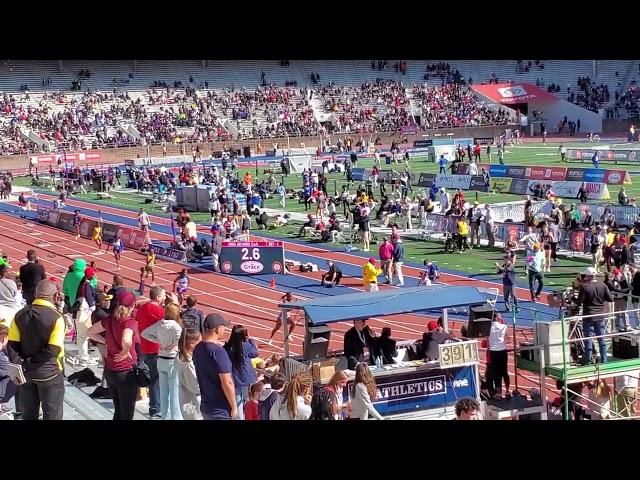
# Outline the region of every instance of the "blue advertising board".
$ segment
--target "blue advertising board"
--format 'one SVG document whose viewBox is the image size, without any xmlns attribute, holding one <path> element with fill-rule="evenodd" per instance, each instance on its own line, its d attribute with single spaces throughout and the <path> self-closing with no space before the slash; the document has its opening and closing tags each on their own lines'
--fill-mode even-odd
<svg viewBox="0 0 640 480">
<path fill-rule="evenodd" d="M 588 168 L 590 169 L 585 169 L 584 174 L 582 181 L 596 183 L 604 183 L 605 179 L 606 169 L 602 169 Z"/>
<path fill-rule="evenodd" d="M 446 369 L 418 370 L 390 375 L 376 375 L 377 396 L 373 403 L 376 409 L 381 415 L 386 416 L 416 411 L 444 408 L 448 406 L 452 406 L 461 398 L 476 398 L 476 388 L 475 367 L 471 365 Z M 353 387 L 353 382 L 348 384 L 351 394 Z"/>
<path fill-rule="evenodd" d="M 489 169 L 489 173 L 491 177 L 507 177 L 507 171 L 508 165 L 492 164 Z"/>
<path fill-rule="evenodd" d="M 261 274 L 284 274 L 284 249 L 283 242 L 279 241 L 223 241 L 219 259 L 220 268 L 222 272 L 228 274 L 240 274 L 244 275 Z"/>
</svg>

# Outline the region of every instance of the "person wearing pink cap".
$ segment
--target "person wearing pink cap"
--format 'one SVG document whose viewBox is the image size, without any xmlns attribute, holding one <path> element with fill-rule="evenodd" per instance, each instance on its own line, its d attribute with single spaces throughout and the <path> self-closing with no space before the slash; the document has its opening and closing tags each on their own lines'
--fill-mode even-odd
<svg viewBox="0 0 640 480">
<path fill-rule="evenodd" d="M 372 291 L 379 291 L 377 277 L 382 274 L 382 269 L 376 268 L 376 259 L 372 256 L 368 261 L 363 267 L 363 284 L 365 291 L 369 292 Z"/>
</svg>

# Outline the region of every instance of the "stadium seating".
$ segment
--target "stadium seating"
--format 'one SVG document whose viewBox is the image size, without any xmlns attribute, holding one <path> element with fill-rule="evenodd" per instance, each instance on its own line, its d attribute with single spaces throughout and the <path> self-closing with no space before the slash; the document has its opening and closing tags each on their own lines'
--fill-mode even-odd
<svg viewBox="0 0 640 480">
<path fill-rule="evenodd" d="M 437 118 L 426 111 L 424 88 L 443 89 L 443 77 L 434 73 L 435 60 L 406 61 L 406 72 L 396 71 L 395 64 L 402 60 L 388 59 L 381 70 L 377 60 L 292 60 L 285 68 L 277 61 L 250 60 L 230 61 L 146 61 L 73 60 L 69 61 L 5 61 L 0 64 L 0 153 L 7 154 L 54 148 L 84 148 L 169 142 L 178 139 L 204 141 L 238 135 L 242 138 L 265 138 L 288 135 L 312 135 L 325 131 L 320 122 L 333 113 L 338 131 L 363 132 L 394 130 L 414 123 L 414 115 L 430 118 L 429 127 L 487 124 L 504 124 L 506 116 L 498 117 L 472 96 L 466 97 L 475 111 L 452 122 L 442 110 Z M 471 77 L 476 85 L 496 77 L 501 83 L 510 80 L 561 86 L 557 96 L 567 99 L 567 84 L 579 94 L 578 78 L 590 77 L 594 86 L 607 85 L 611 101 L 597 105 L 601 109 L 614 105 L 614 91 L 626 92 L 640 74 L 637 61 L 596 61 L 587 60 L 577 61 L 545 60 L 541 69 L 533 61 L 528 71 L 517 73 L 516 61 L 443 60 L 452 73 L 458 71 L 465 82 Z M 72 82 L 79 82 L 79 91 L 71 91 Z M 286 87 L 286 82 L 295 82 L 296 86 Z M 620 102 L 627 106 L 637 101 Z M 88 69 L 91 75 L 79 75 Z"/>
</svg>

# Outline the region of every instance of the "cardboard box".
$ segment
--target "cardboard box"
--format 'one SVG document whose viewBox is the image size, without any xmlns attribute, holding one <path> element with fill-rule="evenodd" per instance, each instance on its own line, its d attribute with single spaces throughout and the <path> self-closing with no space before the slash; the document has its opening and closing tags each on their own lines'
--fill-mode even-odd
<svg viewBox="0 0 640 480">
<path fill-rule="evenodd" d="M 320 362 L 314 362 L 312 365 L 312 377 L 314 382 L 324 384 L 328 383 L 331 378 L 335 372 L 335 366 L 338 360 L 337 358 L 330 358 L 332 359 L 327 359 Z"/>
</svg>

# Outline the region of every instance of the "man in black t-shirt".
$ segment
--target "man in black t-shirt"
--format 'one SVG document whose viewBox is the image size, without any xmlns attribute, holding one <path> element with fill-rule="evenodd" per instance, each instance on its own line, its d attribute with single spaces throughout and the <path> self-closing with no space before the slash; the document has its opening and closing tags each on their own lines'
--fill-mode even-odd
<svg viewBox="0 0 640 480">
<path fill-rule="evenodd" d="M 604 283 L 596 281 L 596 276 L 597 272 L 595 268 L 589 267 L 583 273 L 585 280 L 576 301 L 577 305 L 582 305 L 583 309 L 583 330 L 585 338 L 584 343 L 584 351 L 581 364 L 586 365 L 591 362 L 592 340 L 588 337 L 597 336 L 600 349 L 600 363 L 607 363 L 607 357 L 606 352 L 607 348 L 605 338 L 601 338 L 605 333 L 605 304 L 614 301 L 614 297 L 608 287 Z"/>
<path fill-rule="evenodd" d="M 38 261 L 35 250 L 29 250 L 27 253 L 27 258 L 28 262 L 20 267 L 19 272 L 20 281 L 22 285 L 22 294 L 27 304 L 31 304 L 34 299 L 36 286 L 39 281 L 46 278 L 46 274 L 44 266 L 38 263 Z"/>
</svg>

